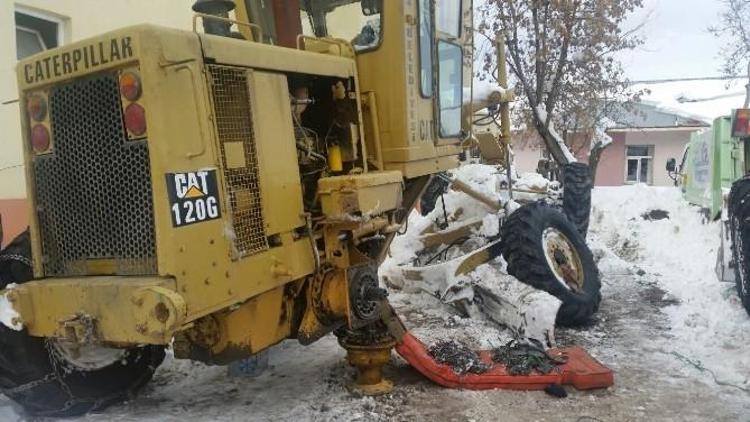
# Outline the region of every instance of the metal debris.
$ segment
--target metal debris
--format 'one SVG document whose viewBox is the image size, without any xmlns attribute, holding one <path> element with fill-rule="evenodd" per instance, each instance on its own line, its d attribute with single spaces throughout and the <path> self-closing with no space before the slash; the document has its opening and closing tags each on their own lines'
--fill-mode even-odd
<svg viewBox="0 0 750 422">
<path fill-rule="evenodd" d="M 557 365 L 565 364 L 567 359 L 563 357 L 554 357 L 548 354 L 539 342 L 528 342 L 522 343 L 512 340 L 505 345 L 495 349 L 493 353 L 493 361 L 505 365 L 509 374 L 514 375 L 528 375 L 533 371 L 543 374 L 548 374 L 557 369 Z"/>
<path fill-rule="evenodd" d="M 490 365 L 482 362 L 479 355 L 465 344 L 454 340 L 447 340 L 438 342 L 429 347 L 428 352 L 438 363 L 449 365 L 456 374 L 464 374 L 468 373 L 479 374 L 486 372 L 490 369 Z"/>
</svg>

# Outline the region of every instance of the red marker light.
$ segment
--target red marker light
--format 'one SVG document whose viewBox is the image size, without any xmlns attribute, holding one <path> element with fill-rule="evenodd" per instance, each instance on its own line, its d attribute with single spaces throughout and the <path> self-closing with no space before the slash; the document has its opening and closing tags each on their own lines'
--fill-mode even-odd
<svg viewBox="0 0 750 422">
<path fill-rule="evenodd" d="M 746 137 L 750 136 L 750 109 L 736 109 L 735 112 L 732 133 L 732 137 Z"/>
<path fill-rule="evenodd" d="M 47 112 L 47 104 L 46 100 L 43 96 L 39 95 L 31 95 L 27 100 L 27 110 L 31 118 L 35 121 L 42 121 L 46 118 Z"/>
<path fill-rule="evenodd" d="M 145 111 L 143 107 L 136 103 L 126 106 L 124 115 L 125 125 L 130 134 L 137 137 L 146 133 L 146 124 Z"/>
<path fill-rule="evenodd" d="M 49 131 L 45 125 L 41 124 L 37 124 L 32 128 L 31 135 L 31 143 L 33 150 L 37 153 L 42 153 L 48 150 L 50 146 L 50 136 Z"/>
<path fill-rule="evenodd" d="M 120 92 L 123 97 L 130 101 L 135 101 L 141 97 L 142 91 L 140 79 L 137 74 L 131 71 L 128 71 L 123 73 L 120 77 L 119 84 L 120 88 Z"/>
</svg>

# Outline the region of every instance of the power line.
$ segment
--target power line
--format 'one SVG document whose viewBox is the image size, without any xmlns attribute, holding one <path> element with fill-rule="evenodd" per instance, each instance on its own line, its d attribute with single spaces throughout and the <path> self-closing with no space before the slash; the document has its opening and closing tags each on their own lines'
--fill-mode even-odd
<svg viewBox="0 0 750 422">
<path fill-rule="evenodd" d="M 731 75 L 727 76 L 716 76 L 700 77 L 678 78 L 653 79 L 649 80 L 638 80 L 629 82 L 632 84 L 655 84 L 669 82 L 697 81 L 718 80 L 729 80 L 736 79 L 747 78 L 747 76 L 735 75 Z"/>
<path fill-rule="evenodd" d="M 15 164 L 17 165 L 13 165 L 4 167 L 0 167 L 0 172 L 16 168 L 22 167 L 25 165 L 23 164 Z"/>
</svg>

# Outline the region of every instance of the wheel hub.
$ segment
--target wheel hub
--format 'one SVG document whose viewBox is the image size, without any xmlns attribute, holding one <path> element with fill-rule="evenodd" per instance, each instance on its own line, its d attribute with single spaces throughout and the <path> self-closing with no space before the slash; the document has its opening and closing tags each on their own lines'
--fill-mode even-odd
<svg viewBox="0 0 750 422">
<path fill-rule="evenodd" d="M 87 371 L 94 371 L 111 365 L 119 361 L 125 357 L 127 353 L 127 349 L 120 349 L 88 344 L 83 345 L 62 340 L 50 339 L 49 342 L 50 348 L 54 355 L 66 363 L 80 370 Z"/>
<path fill-rule="evenodd" d="M 548 265 L 559 282 L 568 289 L 575 291 L 582 291 L 584 282 L 584 275 L 582 263 L 579 255 L 576 249 L 570 240 L 562 232 L 555 228 L 550 227 L 544 230 L 542 237 L 542 243 L 546 260 Z"/>
</svg>

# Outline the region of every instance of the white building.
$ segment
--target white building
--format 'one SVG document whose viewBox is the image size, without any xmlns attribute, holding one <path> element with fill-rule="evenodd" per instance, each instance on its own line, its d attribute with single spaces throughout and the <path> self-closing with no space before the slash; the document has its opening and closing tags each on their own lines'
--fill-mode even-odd
<svg viewBox="0 0 750 422">
<path fill-rule="evenodd" d="M 55 47 L 122 27 L 142 23 L 151 23 L 188 30 L 192 28 L 192 0 L 0 0 L 0 214 L 3 218 L 6 243 L 27 226 L 29 210 L 26 199 L 24 171 L 22 153 L 22 141 L 15 69 L 17 60 L 45 49 Z"/>
</svg>

